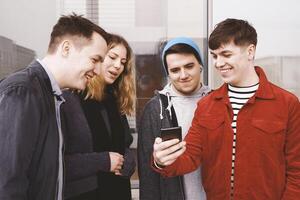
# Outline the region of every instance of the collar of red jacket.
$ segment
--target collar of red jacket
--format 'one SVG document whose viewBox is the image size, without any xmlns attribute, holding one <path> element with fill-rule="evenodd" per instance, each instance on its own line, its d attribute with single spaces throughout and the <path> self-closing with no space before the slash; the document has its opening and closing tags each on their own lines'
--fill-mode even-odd
<svg viewBox="0 0 300 200">
<path fill-rule="evenodd" d="M 255 70 L 259 77 L 259 85 L 258 89 L 253 98 L 250 99 L 248 103 L 253 103 L 255 99 L 256 98 L 267 99 L 271 99 L 275 98 L 274 93 L 272 89 L 271 84 L 268 80 L 262 68 L 257 66 L 255 66 Z M 224 83 L 220 88 L 216 90 L 214 94 L 214 98 L 219 100 L 225 98 L 229 99 L 228 98 L 228 84 L 226 83 Z"/>
</svg>

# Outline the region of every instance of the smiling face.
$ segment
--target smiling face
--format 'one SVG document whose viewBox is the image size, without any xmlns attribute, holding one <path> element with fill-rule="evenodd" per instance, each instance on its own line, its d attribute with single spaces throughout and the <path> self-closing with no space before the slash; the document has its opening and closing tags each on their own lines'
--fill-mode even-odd
<svg viewBox="0 0 300 200">
<path fill-rule="evenodd" d="M 101 73 L 105 80 L 106 84 L 113 84 L 115 81 L 121 74 L 124 70 L 125 66 L 127 62 L 127 51 L 125 47 L 121 44 L 117 44 L 119 45 L 116 45 L 110 49 L 109 50 L 106 55 L 103 63 L 101 69 Z"/>
<path fill-rule="evenodd" d="M 222 45 L 216 50 L 211 50 L 210 52 L 213 58 L 213 64 L 215 68 L 216 68 L 222 79 L 226 83 L 228 83 L 234 86 L 240 86 L 242 87 L 251 85 L 256 83 L 258 78 L 255 72 L 253 63 L 255 52 L 255 46 L 251 44 L 251 45 L 238 46 L 231 42 L 230 43 Z"/>
<path fill-rule="evenodd" d="M 202 71 L 202 67 L 197 60 L 193 54 L 189 54 L 171 53 L 173 54 L 168 54 L 166 57 L 166 61 L 168 68 L 169 77 L 172 84 L 177 92 L 184 95 L 190 95 L 194 92 L 201 87 L 201 80 L 200 75 Z"/>
<path fill-rule="evenodd" d="M 65 77 L 65 80 L 67 87 L 75 89 L 84 90 L 89 80 L 94 76 L 100 73 L 100 66 L 103 61 L 105 55 L 107 50 L 107 46 L 106 42 L 103 37 L 96 33 L 93 33 L 92 39 L 88 43 L 81 47 L 77 47 L 77 48 L 73 46 L 68 55 L 67 60 L 67 64 L 69 67 L 69 72 L 67 77 Z"/>
</svg>

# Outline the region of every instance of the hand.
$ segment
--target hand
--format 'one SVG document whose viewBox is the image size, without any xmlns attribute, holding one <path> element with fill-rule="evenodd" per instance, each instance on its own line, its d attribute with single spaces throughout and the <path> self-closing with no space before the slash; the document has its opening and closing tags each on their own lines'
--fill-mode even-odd
<svg viewBox="0 0 300 200">
<path fill-rule="evenodd" d="M 116 174 L 117 175 L 121 175 L 120 171 L 123 165 L 124 160 L 123 155 L 120 154 L 115 152 L 109 152 L 110 159 L 111 165 L 110 171 Z"/>
<path fill-rule="evenodd" d="M 154 160 L 158 165 L 165 166 L 170 165 L 174 162 L 175 162 L 178 157 L 183 154 L 186 149 L 186 142 L 184 141 L 180 142 L 178 139 L 174 139 L 165 141 L 162 141 L 162 139 L 158 137 L 157 137 L 153 146 L 154 151 L 153 152 L 153 156 Z"/>
</svg>

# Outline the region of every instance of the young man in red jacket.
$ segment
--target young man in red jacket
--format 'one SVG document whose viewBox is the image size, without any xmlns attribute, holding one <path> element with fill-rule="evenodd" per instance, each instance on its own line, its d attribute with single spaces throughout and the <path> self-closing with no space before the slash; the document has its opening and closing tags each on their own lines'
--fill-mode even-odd
<svg viewBox="0 0 300 200">
<path fill-rule="evenodd" d="M 298 98 L 294 95 L 268 81 L 262 69 L 254 65 L 257 37 L 256 31 L 247 21 L 235 19 L 228 19 L 218 24 L 209 37 L 209 48 L 214 61 L 214 65 L 224 82 L 222 86 L 198 102 L 192 125 L 184 141 L 180 142 L 175 139 L 163 142 L 160 138 L 156 138 L 154 145 L 153 160 L 153 169 L 166 176 L 178 176 L 189 172 L 202 165 L 203 185 L 207 195 L 207 199 L 218 200 L 236 199 L 255 200 L 294 200 L 300 198 L 300 106 Z"/>
</svg>

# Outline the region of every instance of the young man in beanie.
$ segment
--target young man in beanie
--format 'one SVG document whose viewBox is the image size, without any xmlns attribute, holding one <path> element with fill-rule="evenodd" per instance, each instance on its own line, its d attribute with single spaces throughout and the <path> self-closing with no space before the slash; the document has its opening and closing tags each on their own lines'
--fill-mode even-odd
<svg viewBox="0 0 300 200">
<path fill-rule="evenodd" d="M 0 82 L 0 187 L 0 199 L 11 200 L 63 200 L 63 194 L 64 170 L 63 163 L 63 137 L 61 129 L 60 110 L 60 106 L 64 101 L 62 95 L 61 89 L 66 88 L 72 88 L 80 90 L 85 89 L 87 83 L 95 74 L 99 74 L 100 69 L 100 65 L 107 51 L 107 42 L 109 35 L 102 29 L 88 20 L 80 16 L 74 15 L 61 17 L 53 28 L 47 54 L 43 59 L 34 61 L 28 67 L 9 76 Z"/>
<path fill-rule="evenodd" d="M 161 169 L 153 168 L 165 176 L 176 176 L 187 173 L 195 169 L 200 165 L 202 166 L 203 183 L 208 199 L 217 200 L 241 199 L 250 200 L 294 200 L 300 198 L 300 106 L 298 98 L 294 95 L 276 86 L 267 80 L 262 68 L 254 66 L 254 62 L 257 40 L 256 30 L 246 21 L 235 19 L 227 19 L 217 25 L 209 38 L 209 47 L 214 62 L 214 66 L 224 81 L 223 85 L 199 102 L 192 124 L 184 142 L 173 141 L 161 142 L 161 138 L 156 138 L 153 155 L 154 160 Z"/>
<path fill-rule="evenodd" d="M 150 161 L 153 150 L 153 143 L 155 138 L 160 136 L 160 132 L 161 128 L 165 128 L 181 126 L 183 137 L 184 137 L 190 126 L 197 103 L 201 98 L 209 93 L 210 89 L 201 83 L 201 73 L 203 69 L 203 62 L 199 48 L 195 42 L 188 38 L 181 37 L 170 40 L 163 49 L 162 56 L 163 65 L 170 81 L 167 85 L 152 98 L 145 106 L 140 122 L 140 126 L 138 130 L 138 157 L 140 196 L 140 200 L 152 200 L 156 199 L 171 200 L 193 200 L 195 199 L 202 200 L 206 199 L 205 193 L 202 187 L 200 167 L 187 175 L 170 178 L 164 178 L 150 168 Z"/>
</svg>

